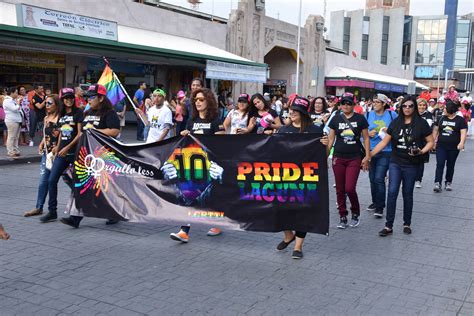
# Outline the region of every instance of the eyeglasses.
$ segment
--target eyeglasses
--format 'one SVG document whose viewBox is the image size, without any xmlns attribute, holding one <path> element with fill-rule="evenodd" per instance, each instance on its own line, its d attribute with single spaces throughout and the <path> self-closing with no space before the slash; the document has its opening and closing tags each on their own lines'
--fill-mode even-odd
<svg viewBox="0 0 474 316">
<path fill-rule="evenodd" d="M 194 101 L 197 102 L 199 101 L 200 102 L 204 102 L 205 100 L 205 98 L 203 97 L 198 97 L 194 98 Z"/>
<path fill-rule="evenodd" d="M 403 103 L 402 108 L 406 108 L 409 109 L 414 108 L 414 104 L 412 103 L 408 104 L 404 104 Z"/>
<path fill-rule="evenodd" d="M 353 106 L 353 104 L 349 102 L 343 102 L 345 103 L 341 103 L 341 105 L 344 105 Z"/>
</svg>

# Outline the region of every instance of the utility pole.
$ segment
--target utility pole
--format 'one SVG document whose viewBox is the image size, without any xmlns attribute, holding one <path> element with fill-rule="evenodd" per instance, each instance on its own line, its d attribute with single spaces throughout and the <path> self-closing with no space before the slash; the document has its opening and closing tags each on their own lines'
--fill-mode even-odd
<svg viewBox="0 0 474 316">
<path fill-rule="evenodd" d="M 302 0 L 300 0 L 299 7 L 298 25 L 298 29 L 297 48 L 297 55 L 296 74 L 296 92 L 298 95 L 299 91 L 299 78 L 300 58 L 300 52 L 301 32 L 301 22 L 302 4 Z"/>
</svg>

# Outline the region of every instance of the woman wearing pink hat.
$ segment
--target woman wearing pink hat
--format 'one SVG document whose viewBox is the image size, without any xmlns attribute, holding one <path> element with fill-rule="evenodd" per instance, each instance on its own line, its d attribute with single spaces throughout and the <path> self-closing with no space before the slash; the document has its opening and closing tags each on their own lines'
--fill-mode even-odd
<svg viewBox="0 0 474 316">
<path fill-rule="evenodd" d="M 184 91 L 180 90 L 177 94 L 176 98 L 177 98 L 176 110 L 174 119 L 176 122 L 176 135 L 178 135 L 184 130 L 186 126 L 183 123 L 184 117 L 186 110 L 186 104 L 185 106 L 186 100 L 186 95 Z"/>
</svg>

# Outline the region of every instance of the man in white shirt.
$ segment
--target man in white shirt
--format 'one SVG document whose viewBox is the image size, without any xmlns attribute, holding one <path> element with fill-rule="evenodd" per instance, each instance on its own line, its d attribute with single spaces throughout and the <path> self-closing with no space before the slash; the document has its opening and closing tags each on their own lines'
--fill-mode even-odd
<svg viewBox="0 0 474 316">
<path fill-rule="evenodd" d="M 152 101 L 153 105 L 149 108 L 146 115 L 147 119 L 145 124 L 150 127 L 146 143 L 149 143 L 161 141 L 170 137 L 170 131 L 173 127 L 172 114 L 171 110 L 166 106 L 164 105 L 166 94 L 163 89 L 156 89 L 153 93 L 153 97 Z M 136 111 L 142 111 L 137 108 Z"/>
</svg>

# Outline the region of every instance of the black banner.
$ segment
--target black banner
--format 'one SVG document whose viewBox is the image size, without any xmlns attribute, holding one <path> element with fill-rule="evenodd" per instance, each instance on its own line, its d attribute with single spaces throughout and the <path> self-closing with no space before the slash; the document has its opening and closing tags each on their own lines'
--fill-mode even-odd
<svg viewBox="0 0 474 316">
<path fill-rule="evenodd" d="M 324 234 L 328 233 L 329 220 L 327 164 L 325 148 L 312 134 L 236 135 L 203 135 L 172 138 L 159 143 L 139 145 L 124 145 L 94 130 L 86 130 L 80 141 L 74 166 L 74 199 L 71 214 L 92 217 L 134 221 L 163 220 L 184 224 L 199 221 L 221 226 L 234 226 L 247 230 L 273 232 L 289 229 Z"/>
</svg>

